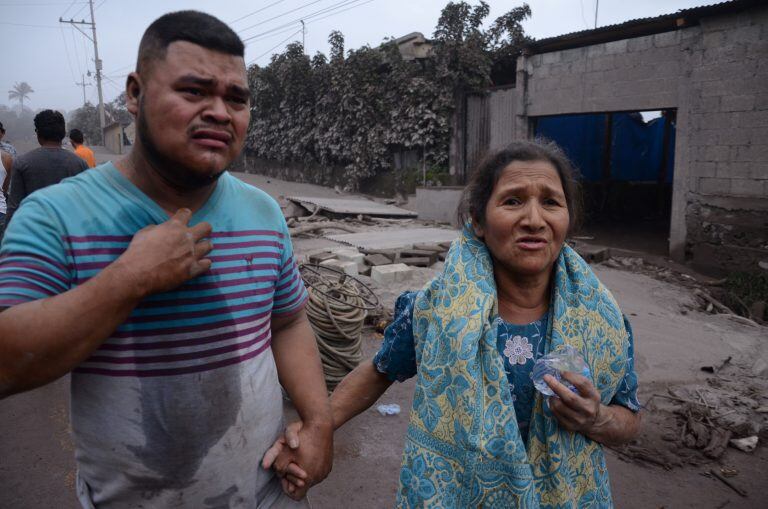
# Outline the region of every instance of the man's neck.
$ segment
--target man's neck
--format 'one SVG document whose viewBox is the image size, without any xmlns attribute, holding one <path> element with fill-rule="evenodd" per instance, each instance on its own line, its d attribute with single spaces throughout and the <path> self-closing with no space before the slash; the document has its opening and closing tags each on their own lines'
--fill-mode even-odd
<svg viewBox="0 0 768 509">
<path fill-rule="evenodd" d="M 118 170 L 132 183 L 151 199 L 157 203 L 169 216 L 181 208 L 189 208 L 193 213 L 204 205 L 215 189 L 217 181 L 205 187 L 193 190 L 181 189 L 172 185 L 164 179 L 141 152 L 140 146 L 137 144 L 127 156 L 116 163 Z"/>
<path fill-rule="evenodd" d="M 52 141 L 46 140 L 39 140 L 39 143 L 41 147 L 46 148 L 61 148 L 61 142 Z"/>
</svg>

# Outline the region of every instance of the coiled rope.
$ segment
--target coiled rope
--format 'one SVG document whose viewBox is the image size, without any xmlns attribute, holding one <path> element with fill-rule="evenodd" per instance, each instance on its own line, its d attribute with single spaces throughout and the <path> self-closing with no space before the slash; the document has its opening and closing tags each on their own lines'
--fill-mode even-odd
<svg viewBox="0 0 768 509">
<path fill-rule="evenodd" d="M 362 331 L 367 312 L 365 302 L 356 286 L 343 276 L 334 282 L 325 277 L 308 288 L 309 297 L 306 310 L 311 325 L 315 333 L 328 389 L 331 392 L 341 380 L 362 361 Z"/>
</svg>

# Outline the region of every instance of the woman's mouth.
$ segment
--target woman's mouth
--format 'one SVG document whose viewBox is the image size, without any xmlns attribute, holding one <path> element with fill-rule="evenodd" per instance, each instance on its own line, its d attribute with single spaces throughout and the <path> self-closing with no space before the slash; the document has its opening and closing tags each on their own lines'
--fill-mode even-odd
<svg viewBox="0 0 768 509">
<path fill-rule="evenodd" d="M 516 243 L 518 247 L 524 250 L 531 251 L 539 250 L 543 249 L 547 246 L 548 242 L 546 238 L 533 236 L 520 237 L 522 238 L 517 239 Z"/>
</svg>

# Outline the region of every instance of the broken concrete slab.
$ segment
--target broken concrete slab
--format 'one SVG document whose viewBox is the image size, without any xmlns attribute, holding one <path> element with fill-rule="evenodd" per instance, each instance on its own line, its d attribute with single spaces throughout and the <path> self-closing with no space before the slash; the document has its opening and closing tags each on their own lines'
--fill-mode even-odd
<svg viewBox="0 0 768 509">
<path fill-rule="evenodd" d="M 382 254 L 375 253 L 373 254 L 367 255 L 364 259 L 367 264 L 373 266 L 379 266 L 388 265 L 392 264 L 392 261 L 393 260 Z"/>
<path fill-rule="evenodd" d="M 318 265 L 327 260 L 336 258 L 336 255 L 330 252 L 320 252 L 322 253 L 317 253 L 309 255 L 308 259 L 310 264 Z"/>
<path fill-rule="evenodd" d="M 446 250 L 444 247 L 436 243 L 416 243 L 413 247 L 414 249 L 419 250 L 441 252 Z"/>
<path fill-rule="evenodd" d="M 365 215 L 373 217 L 397 217 L 416 218 L 418 213 L 401 208 L 372 201 L 356 199 L 322 198 L 314 197 L 290 196 L 286 198 L 314 211 L 316 207 L 321 211 L 325 211 L 332 214 L 347 215 L 356 216 L 361 215 Z"/>
<path fill-rule="evenodd" d="M 362 252 L 367 255 L 379 254 L 387 258 L 392 262 L 394 262 L 398 254 L 398 250 L 388 250 L 366 249 L 361 249 Z"/>
<path fill-rule="evenodd" d="M 403 263 L 394 264 L 372 267 L 371 270 L 371 278 L 375 281 L 381 284 L 387 284 L 406 280 L 411 275 L 412 269 Z"/>
<path fill-rule="evenodd" d="M 424 267 L 428 267 L 434 263 L 430 257 L 407 257 L 399 259 L 400 263 L 412 266 Z"/>
<path fill-rule="evenodd" d="M 319 266 L 323 266 L 333 268 L 340 270 L 349 275 L 353 275 L 354 276 L 359 274 L 358 267 L 358 263 L 351 261 L 347 261 L 335 259 L 332 259 L 321 262 Z"/>
<path fill-rule="evenodd" d="M 456 230 L 436 228 L 403 228 L 399 229 L 366 232 L 362 233 L 346 234 L 324 235 L 324 238 L 353 246 L 361 250 L 372 250 L 411 249 L 415 243 L 439 242 L 450 242 L 458 236 L 459 232 Z"/>
<path fill-rule="evenodd" d="M 611 256 L 610 250 L 605 247 L 586 244 L 580 242 L 575 247 L 576 252 L 586 261 L 591 264 L 596 263 L 600 263 L 609 259 Z"/>
<path fill-rule="evenodd" d="M 414 249 L 407 249 L 399 252 L 398 261 L 403 261 L 403 263 L 407 263 L 405 260 L 409 258 L 426 258 L 430 260 L 429 266 L 437 261 L 438 252 L 434 251 Z"/>
</svg>

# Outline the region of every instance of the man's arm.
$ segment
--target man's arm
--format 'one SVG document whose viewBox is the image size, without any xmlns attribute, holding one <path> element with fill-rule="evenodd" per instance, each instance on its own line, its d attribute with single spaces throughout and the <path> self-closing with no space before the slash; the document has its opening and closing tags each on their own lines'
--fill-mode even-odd
<svg viewBox="0 0 768 509">
<path fill-rule="evenodd" d="M 327 390 L 314 334 L 307 318 L 305 311 L 301 310 L 286 316 L 272 315 L 272 349 L 280 382 L 287 392 L 298 412 L 304 425 L 300 433 L 302 447 L 296 451 L 296 459 L 308 473 L 308 483 L 314 484 L 323 480 L 331 470 L 333 450 L 333 420 L 327 394 Z"/>
<path fill-rule="evenodd" d="M 0 151 L 0 157 L 2 157 L 2 161 L 3 165 L 6 169 L 6 176 L 2 184 L 2 192 L 7 195 L 9 189 L 11 177 L 13 169 L 13 158 L 8 153 Z"/>
<path fill-rule="evenodd" d="M 10 222 L 12 217 L 18 208 L 21 202 L 27 194 L 24 179 L 24 174 L 21 161 L 17 160 L 14 161 L 13 170 L 11 177 L 7 204 L 6 221 L 5 219 L 6 229 Z"/>
<path fill-rule="evenodd" d="M 0 312 L 0 398 L 46 384 L 64 375 L 83 361 L 125 320 L 136 305 L 146 296 L 175 288 L 187 280 L 209 270 L 211 261 L 205 258 L 212 248 L 210 241 L 204 240 L 210 233 L 210 224 L 201 223 L 191 228 L 187 226 L 191 213 L 188 209 L 182 209 L 166 222 L 160 225 L 147 227 L 136 234 L 125 252 L 114 262 L 86 283 L 56 296 L 16 305 Z"/>
</svg>

